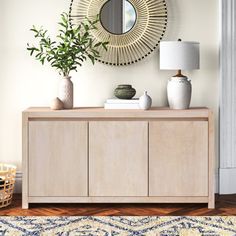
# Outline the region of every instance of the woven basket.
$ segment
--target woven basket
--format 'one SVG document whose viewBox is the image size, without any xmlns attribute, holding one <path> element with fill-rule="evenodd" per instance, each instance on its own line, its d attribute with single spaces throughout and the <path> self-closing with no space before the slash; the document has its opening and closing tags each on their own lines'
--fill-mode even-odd
<svg viewBox="0 0 236 236">
<path fill-rule="evenodd" d="M 12 165 L 4 164 L 0 163 L 0 208 L 5 207 L 11 204 L 14 188 L 16 172 L 16 167 Z"/>
</svg>

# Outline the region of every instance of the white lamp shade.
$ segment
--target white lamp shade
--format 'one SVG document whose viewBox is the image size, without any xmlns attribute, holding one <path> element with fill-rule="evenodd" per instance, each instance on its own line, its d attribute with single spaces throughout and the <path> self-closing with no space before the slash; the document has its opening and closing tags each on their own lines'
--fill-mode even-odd
<svg viewBox="0 0 236 236">
<path fill-rule="evenodd" d="M 201 45 L 197 42 L 175 41 L 165 41 L 160 43 L 160 69 L 167 70 L 190 70 L 199 69 L 199 45 Z"/>
</svg>

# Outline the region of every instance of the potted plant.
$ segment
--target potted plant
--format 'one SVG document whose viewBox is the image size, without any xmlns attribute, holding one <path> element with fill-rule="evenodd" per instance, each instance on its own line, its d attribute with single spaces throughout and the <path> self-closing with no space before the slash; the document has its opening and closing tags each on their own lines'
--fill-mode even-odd
<svg viewBox="0 0 236 236">
<path fill-rule="evenodd" d="M 52 67 L 56 68 L 59 73 L 63 78 L 61 81 L 59 91 L 59 97 L 62 101 L 64 105 L 64 108 L 69 109 L 73 107 L 73 84 L 71 80 L 70 73 L 72 71 L 77 71 L 77 68 L 85 61 L 89 58 L 94 65 L 95 59 L 100 56 L 98 49 L 99 47 L 103 47 L 106 51 L 108 42 L 95 42 L 95 41 L 92 35 L 92 31 L 97 29 L 96 24 L 99 19 L 98 15 L 94 21 L 87 19 L 87 18 L 76 26 L 71 24 L 68 13 L 61 13 L 61 20 L 58 24 L 60 25 L 60 29 L 56 41 L 52 40 L 47 34 L 47 30 L 44 30 L 42 27 L 38 29 L 35 26 L 30 30 L 34 32 L 34 36 L 38 39 L 38 46 L 31 45 L 27 44 L 27 50 L 29 50 L 31 56 L 35 56 L 36 60 L 40 61 L 43 65 L 46 60 Z"/>
</svg>

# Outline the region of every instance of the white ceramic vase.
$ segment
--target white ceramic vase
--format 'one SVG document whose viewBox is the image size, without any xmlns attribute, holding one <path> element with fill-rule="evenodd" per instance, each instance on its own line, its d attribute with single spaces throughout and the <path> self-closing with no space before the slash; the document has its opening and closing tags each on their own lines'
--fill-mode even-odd
<svg viewBox="0 0 236 236">
<path fill-rule="evenodd" d="M 139 98 L 139 107 L 142 109 L 146 110 L 150 108 L 152 104 L 152 100 L 151 98 L 147 93 L 147 91 L 145 91 L 143 95 Z"/>
<path fill-rule="evenodd" d="M 64 109 L 72 109 L 73 107 L 73 84 L 70 76 L 66 76 L 61 79 L 59 86 L 59 97 L 61 101 L 62 101 L 64 105 Z"/>
<path fill-rule="evenodd" d="M 167 93 L 169 105 L 171 109 L 188 109 L 190 105 L 191 98 L 191 94 L 192 88 L 190 80 L 189 81 L 187 77 L 172 77 L 168 82 L 167 89 Z"/>
</svg>

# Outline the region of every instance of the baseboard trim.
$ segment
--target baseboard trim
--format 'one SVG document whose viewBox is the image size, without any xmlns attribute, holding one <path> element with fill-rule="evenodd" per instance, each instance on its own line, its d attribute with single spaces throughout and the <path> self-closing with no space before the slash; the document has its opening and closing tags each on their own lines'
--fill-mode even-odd
<svg viewBox="0 0 236 236">
<path fill-rule="evenodd" d="M 236 192 L 236 182 L 234 181 L 236 178 L 236 168 L 220 168 L 219 171 L 219 193 L 222 194 L 235 194 Z"/>
<path fill-rule="evenodd" d="M 16 180 L 15 184 L 14 193 L 22 193 L 22 172 L 19 172 L 19 170 L 16 174 Z"/>
</svg>

